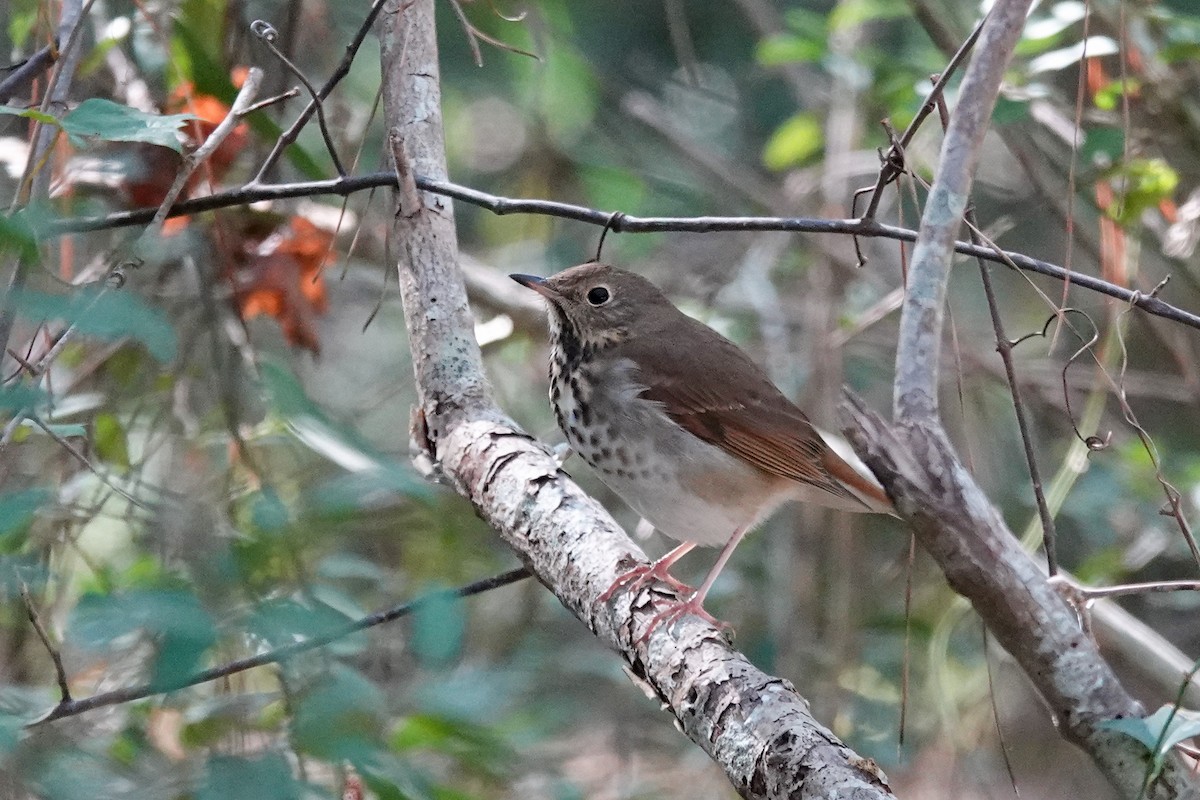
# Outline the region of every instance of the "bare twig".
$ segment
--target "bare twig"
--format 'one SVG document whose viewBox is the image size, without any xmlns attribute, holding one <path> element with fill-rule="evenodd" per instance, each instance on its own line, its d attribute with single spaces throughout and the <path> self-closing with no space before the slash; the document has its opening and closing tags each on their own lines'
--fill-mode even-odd
<svg viewBox="0 0 1200 800">
<path fill-rule="evenodd" d="M 804 700 L 785 682 L 762 673 L 701 619 L 685 615 L 675 626 L 659 626 L 642 638 L 656 612 L 656 591 L 599 600 L 618 572 L 644 557 L 607 514 L 560 470 L 545 448 L 518 429 L 492 401 L 458 263 L 453 206 L 435 197 L 425 197 L 416 213 L 393 213 L 389 240 L 399 278 L 418 393 L 412 433 L 414 444 L 522 557 L 539 578 L 604 644 L 620 653 L 642 685 L 654 691 L 675 716 L 684 732 L 723 766 L 734 787 L 747 799 L 796 797 L 890 798 L 885 776 L 816 721 Z M 382 54 L 386 124 L 392 146 L 405 149 L 403 160 L 418 175 L 444 177 L 445 173 L 432 0 L 417 0 L 409 11 L 385 17 Z"/>
<path fill-rule="evenodd" d="M 251 104 L 244 109 L 242 115 L 248 115 L 297 96 L 300 91 L 294 87 L 293 88 Z"/>
<path fill-rule="evenodd" d="M 1089 604 L 1100 599 L 1155 593 L 1167 593 L 1183 591 L 1196 592 L 1200 591 L 1200 580 L 1183 580 L 1144 582 L 1102 587 L 1090 587 L 1081 585 L 1065 575 L 1051 577 L 1059 587 L 1064 587 L 1068 594 L 1078 597 L 1081 604 Z"/>
<path fill-rule="evenodd" d="M 431 593 L 415 600 L 376 612 L 305 640 L 216 666 L 170 684 L 148 684 L 105 692 L 87 698 L 72 700 L 68 696 L 50 711 L 27 724 L 38 725 L 104 707 L 121 704 L 213 681 L 257 667 L 281 662 L 298 654 L 326 646 L 353 633 L 396 620 L 408 615 L 434 600 L 447 597 L 463 598 L 483 593 L 527 578 L 530 574 L 527 568 L 521 567 L 492 577 L 480 580 L 454 590 Z"/>
<path fill-rule="evenodd" d="M 147 504 L 113 482 L 107 471 L 101 469 L 91 462 L 89 458 L 65 438 L 55 431 L 38 416 L 27 417 L 63 449 L 97 477 L 104 484 L 135 506 L 152 513 L 159 510 Z"/>
<path fill-rule="evenodd" d="M 1064 736 L 1084 748 L 1122 795 L 1135 796 L 1141 779 L 1129 765 L 1145 757 L 1143 745 L 1105 729 L 1101 721 L 1124 716 L 1139 716 L 1145 711 L 1115 677 L 1092 640 L 1081 630 L 1074 613 L 1043 576 L 1039 565 L 1024 551 L 954 451 L 940 420 L 938 398 L 940 359 L 947 286 L 958 230 L 962 222 L 980 153 L 1006 66 L 1023 28 L 1030 0 L 996 0 L 974 49 L 941 150 L 938 170 L 926 203 L 911 266 L 900 328 L 891 424 L 852 398 L 843 406 L 848 437 L 885 487 L 923 546 L 938 563 L 953 588 L 969 600 L 997 640 L 1022 667 L 1047 702 Z M 1196 783 L 1178 759 L 1169 759 L 1148 798 L 1173 798 L 1196 794 Z"/>
<path fill-rule="evenodd" d="M 940 75 L 929 95 L 901 136 L 882 158 L 882 164 L 878 178 L 863 216 L 864 219 L 873 219 L 882 198 L 882 188 L 897 178 L 903 168 L 902 152 L 909 144 L 922 123 L 935 108 L 937 103 L 942 97 L 946 85 L 975 45 L 988 19 L 986 14 L 959 47 Z"/>
<path fill-rule="evenodd" d="M 307 77 L 275 44 L 279 32 L 271 25 L 263 20 L 255 20 L 250 26 L 252 31 L 281 63 L 301 82 L 308 91 L 315 106 L 320 130 L 329 155 L 339 176 L 346 176 L 346 171 L 340 159 L 326 120 L 323 101 L 318 92 Z"/>
<path fill-rule="evenodd" d="M 324 100 L 349 72 L 355 57 L 363 42 L 373 26 L 387 0 L 374 0 L 368 13 L 351 41 L 347 46 L 343 57 L 316 95 L 301 112 L 291 126 L 281 134 L 256 175 L 249 184 L 253 186 L 261 183 L 280 158 L 284 150 L 296 140 L 303 128 L 320 107 L 320 102 Z"/>
<path fill-rule="evenodd" d="M 66 0 L 62 4 L 56 41 L 63 44 L 51 75 L 40 108 L 44 113 L 54 104 L 65 103 L 82 50 L 79 44 L 86 6 L 90 7 L 93 0 Z M 50 155 L 52 146 L 57 137 L 57 129 L 38 123 L 33 126 L 33 145 L 30 149 L 25 170 L 10 207 L 11 212 L 28 203 L 35 192 L 45 193 L 50 183 L 49 170 L 44 168 Z M 23 289 L 33 265 L 31 256 L 23 253 L 17 259 L 0 302 L 0 353 L 6 352 L 15 320 L 14 295 Z"/>
<path fill-rule="evenodd" d="M 53 663 L 60 694 L 60 703 L 72 701 L 67 677 L 60 651 L 52 643 L 47 632 L 44 627 L 32 599 L 28 586 L 22 582 L 20 592 L 26 608 L 27 616 L 38 637 L 47 651 Z"/>
<path fill-rule="evenodd" d="M 144 242 L 157 237 L 173 205 L 185 187 L 192 174 L 220 146 L 249 111 L 256 97 L 264 75 L 260 68 L 254 67 L 249 69 L 243 84 L 228 113 L 199 147 L 184 158 L 184 163 L 146 230 L 139 237 Z"/>
<path fill-rule="evenodd" d="M 617 233 L 776 231 L 850 235 L 915 242 L 918 232 L 865 219 L 832 219 L 813 217 L 640 217 L 621 213 L 614 222 L 614 212 L 554 201 L 501 197 L 445 180 L 435 180 L 418 174 L 413 177 L 419 190 L 445 196 L 490 210 L 497 215 L 538 214 L 604 226 Z M 1200 316 L 1167 303 L 1156 296 L 1131 290 L 1088 275 L 1064 271 L 1063 267 L 1019 253 L 1003 251 L 958 240 L 952 246 L 957 253 L 1059 279 L 1068 278 L 1074 285 L 1130 303 L 1147 312 L 1200 330 Z M 262 201 L 329 194 L 343 196 L 368 189 L 397 186 L 395 172 L 380 172 L 329 180 L 267 185 L 257 184 L 177 203 L 167 217 L 186 215 Z M 154 215 L 155 209 L 142 209 L 92 217 L 79 217 L 49 222 L 40 235 L 51 236 L 73 232 L 119 228 L 146 224 Z"/>
<path fill-rule="evenodd" d="M 466 35 L 476 66 L 483 67 L 482 53 L 478 41 L 486 42 L 496 48 L 532 58 L 540 62 L 542 59 L 536 54 L 506 43 L 493 37 L 481 30 L 470 21 L 458 0 L 449 0 L 450 5 L 459 21 Z M 498 15 L 507 21 L 516 21 L 503 16 Z"/>
<path fill-rule="evenodd" d="M 1054 518 L 1047 503 L 1034 449 L 1031 432 L 1012 356 L 1014 344 L 1007 336 L 992 282 L 989 265 L 982 259 L 976 258 L 993 328 L 997 351 L 1003 364 L 1006 381 L 1009 387 L 1032 489 L 1042 528 L 1042 538 L 1046 554 L 1048 574 L 1052 577 L 1058 573 L 1057 541 Z M 970 237 L 973 244 L 979 245 L 984 243 L 973 206 L 968 205 L 964 218 L 968 224 Z M 949 115 L 943 96 L 937 99 L 937 108 L 943 131 L 949 126 Z M 1007 751 L 1004 762 L 1008 763 Z M 997 731 L 1000 723 L 997 718 Z"/>
<path fill-rule="evenodd" d="M 10 68 L 12 72 L 0 83 L 0 103 L 6 103 L 16 94 L 20 92 L 42 72 L 47 69 L 57 60 L 59 53 L 57 43 L 50 45 L 45 45 L 20 64 Z"/>
</svg>

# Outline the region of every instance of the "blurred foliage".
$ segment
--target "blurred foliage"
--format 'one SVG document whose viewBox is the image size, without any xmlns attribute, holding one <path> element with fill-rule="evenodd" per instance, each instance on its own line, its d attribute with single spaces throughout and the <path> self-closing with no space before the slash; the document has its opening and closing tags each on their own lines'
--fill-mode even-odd
<svg viewBox="0 0 1200 800">
<path fill-rule="evenodd" d="M 248 29 L 260 17 L 280 30 L 279 44 L 316 85 L 333 70 L 367 11 L 363 3 L 197 0 L 148 5 L 120 0 L 88 5 L 67 108 L 41 107 L 42 81 L 0 107 L 0 185 L 16 202 L 0 222 L 4 275 L 22 275 L 3 303 L 13 322 L 0 388 L 0 789 L 12 797 L 310 798 L 655 797 L 732 797 L 728 784 L 622 676 L 619 663 L 536 585 L 513 586 L 460 602 L 443 591 L 515 563 L 463 500 L 421 478 L 408 461 L 412 365 L 383 237 L 391 214 L 385 192 L 196 215 L 146 239 L 139 228 L 56 235 L 55 222 L 159 203 L 181 163 L 179 153 L 209 134 L 236 94 L 241 66 L 263 66 L 270 94 L 294 82 Z M 873 183 L 887 131 L 908 125 L 978 9 L 934 0 L 570 2 L 464 3 L 471 24 L 541 61 L 484 45 L 481 69 L 449 5 L 438 6 L 447 148 L 453 179 L 489 192 L 654 215 L 751 214 L 849 216 L 852 191 Z M 834 731 L 885 766 L 902 796 L 949 797 L 1008 783 L 994 731 L 999 722 L 1021 779 L 1045 795 L 1105 796 L 1089 766 L 1062 767 L 1063 745 L 1002 653 L 987 653 L 971 617 L 892 523 L 786 510 L 748 541 L 712 593 L 713 611 L 736 625 L 739 645 L 763 667 L 795 681 Z M 1200 276 L 1188 200 L 1200 188 L 1200 15 L 1189 0 L 1130 5 L 1062 0 L 1038 6 L 1011 67 L 978 176 L 976 210 L 999 245 L 1065 263 L 1146 292 L 1170 274 L 1164 300 L 1200 309 Z M 903 265 L 897 244 L 864 241 L 865 269 L 847 239 L 741 234 L 608 236 L 604 257 L 653 277 L 687 310 L 745 345 L 825 428 L 842 382 L 886 407 Z M 1195 576 L 1185 545 L 1162 506 L 1155 464 L 1091 364 L 1063 368 L 1079 345 L 1068 332 L 1017 348 L 1046 484 L 1063 492 L 1057 518 L 1063 564 L 1092 582 Z M 1074 289 L 1066 300 L 1089 315 L 1100 334 L 1097 358 L 1122 384 L 1162 468 L 1193 510 L 1200 482 L 1195 334 Z M 1017 533 L 1036 517 L 974 265 L 962 263 L 952 283 L 945 414 L 963 454 Z M 551 272 L 593 256 L 597 230 L 546 216 L 497 216 L 459 203 L 455 208 L 468 273 Z M 490 376 L 500 402 L 533 433 L 558 441 L 544 398 L 544 331 L 501 295 L 474 290 Z M 370 36 L 327 105 L 340 155 L 360 173 L 384 168 L 377 43 Z M 254 112 L 185 191 L 247 182 L 307 98 L 301 96 Z M 270 666 L 179 690 L 198 670 L 326 633 L 375 609 L 430 594 L 416 615 Z M 52 661 L 31 625 L 23 591 L 59 651 L 75 697 L 146 683 L 171 692 L 29 728 L 58 698 Z M 1063 287 L 995 269 L 1011 336 L 1041 329 Z M 40 0 L 13 0 L 1 36 L 14 64 L 50 40 L 58 7 Z M 1194 595 L 1148 595 L 1127 604 L 1187 651 L 1200 647 Z M 312 124 L 266 179 L 325 179 L 333 164 Z M 1115 723 L 1154 754 L 1196 728 L 1190 715 Z M 882 203 L 880 218 L 912 227 L 924 189 L 905 182 Z M 932 118 L 906 152 L 917 175 L 932 176 L 940 137 Z M 632 530 L 637 520 L 581 466 L 575 475 Z M 1082 435 L 1114 433 L 1106 451 L 1083 453 L 1065 408 L 1063 382 Z M 51 151 L 29 158 L 35 123 L 61 133 Z M 1153 708 L 1170 699 L 1159 686 L 1134 684 Z M 901 703 L 907 704 L 905 744 L 896 746 Z"/>
</svg>

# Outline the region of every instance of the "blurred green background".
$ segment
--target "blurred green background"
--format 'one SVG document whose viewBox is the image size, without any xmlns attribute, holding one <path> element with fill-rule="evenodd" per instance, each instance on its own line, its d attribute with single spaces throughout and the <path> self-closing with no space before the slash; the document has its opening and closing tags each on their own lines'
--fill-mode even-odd
<svg viewBox="0 0 1200 800">
<path fill-rule="evenodd" d="M 52 662 L 28 619 L 31 606 L 61 652 L 75 697 L 148 681 L 169 684 L 205 667 L 317 634 L 375 609 L 507 570 L 518 561 L 453 491 L 424 481 L 408 462 L 412 364 L 385 234 L 391 209 L 387 191 L 208 213 L 134 245 L 141 228 L 37 239 L 24 225 L 154 203 L 177 166 L 163 146 L 128 143 L 109 130 L 52 149 L 24 211 L 0 232 L 6 276 L 24 252 L 28 285 L 8 300 L 16 315 L 0 393 L 0 794 L 17 798 L 228 798 L 355 797 L 356 786 L 379 798 L 732 798 L 726 778 L 622 672 L 622 664 L 532 580 L 463 601 L 437 600 L 413 616 L 268 668 L 26 729 L 59 698 Z M 853 190 L 874 184 L 888 124 L 903 130 L 980 9 L 941 0 L 498 2 L 461 5 L 470 25 L 540 60 L 481 43 L 482 67 L 450 3 L 437 4 L 450 178 L 495 195 L 549 199 L 641 215 L 850 215 Z M 745 542 L 710 596 L 709 610 L 737 628 L 736 644 L 762 668 L 793 682 L 833 732 L 883 767 L 903 798 L 1008 797 L 1013 779 L 1025 798 L 1108 797 L 1110 790 L 1083 756 L 1062 741 L 1019 670 L 985 635 L 898 523 L 787 507 Z M 1163 299 L 1200 309 L 1192 195 L 1200 184 L 1200 14 L 1188 0 L 1131 4 L 1063 1 L 1038 5 L 1011 69 L 980 168 L 974 202 L 985 231 L 1000 245 L 1147 292 L 1170 274 Z M 905 254 L 895 241 L 863 240 L 860 268 L 851 239 L 769 233 L 608 235 L 603 258 L 652 278 L 683 308 L 742 344 L 822 428 L 833 430 L 843 384 L 888 409 Z M 1198 568 L 1164 505 L 1153 462 L 1090 355 L 1065 368 L 1081 343 L 1066 330 L 1015 349 L 1043 473 L 1056 493 L 1060 561 L 1094 583 L 1192 577 Z M 262 65 L 270 94 L 297 83 L 248 31 L 261 18 L 280 30 L 278 45 L 318 86 L 335 66 L 368 10 L 365 3 L 112 0 L 88 6 L 70 104 L 97 97 L 149 111 L 187 112 L 186 96 L 229 102 L 235 65 Z M 547 406 L 542 309 L 502 276 L 509 272 L 548 274 L 593 257 L 599 229 L 550 217 L 496 215 L 456 204 L 462 260 L 495 395 L 510 415 L 549 444 L 562 440 Z M 1193 509 L 1200 472 L 1196 332 L 1073 288 L 1065 302 L 1089 315 L 1074 318 L 1152 438 L 1163 473 Z M 952 278 L 942 411 L 963 457 L 1018 534 L 1037 518 L 976 264 L 960 262 Z M 384 169 L 377 42 L 370 36 L 326 107 L 341 158 L 358 173 Z M 1010 337 L 1039 331 L 1063 297 L 1061 282 L 992 269 Z M 303 95 L 257 113 L 213 183 L 230 188 L 250 179 L 305 100 Z M 1134 597 L 1126 605 L 1188 653 L 1200 643 L 1192 594 Z M 45 43 L 59 12 L 52 3 L 13 0 L 1 35 L 14 63 Z M 28 157 L 29 118 L 0 115 L 3 196 L 17 197 Z M 334 174 L 314 124 L 269 177 L 284 182 Z M 925 189 L 907 178 L 885 196 L 879 218 L 914 228 Z M 941 137 L 934 117 L 906 153 L 917 176 L 931 178 Z M 632 532 L 639 520 L 578 461 L 568 470 Z M 136 247 L 143 259 L 118 288 L 104 276 Z M 676 574 L 697 581 L 716 554 L 689 555 Z M 1125 674 L 1152 709 L 1174 694 Z M 1084 435 L 1112 436 L 1108 448 L 1086 456 L 1071 423 Z M 40 101 L 41 84 L 9 100 L 15 109 Z M 669 546 L 657 535 L 642 544 L 655 555 Z M 57 353 L 54 341 L 72 323 L 78 328 Z M 37 377 L 21 366 L 51 357 Z"/>
</svg>

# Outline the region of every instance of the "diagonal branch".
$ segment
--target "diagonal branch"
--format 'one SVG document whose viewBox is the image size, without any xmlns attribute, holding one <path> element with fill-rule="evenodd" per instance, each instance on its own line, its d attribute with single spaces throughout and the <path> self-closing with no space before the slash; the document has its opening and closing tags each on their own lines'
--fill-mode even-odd
<svg viewBox="0 0 1200 800">
<path fill-rule="evenodd" d="M 384 16 L 382 54 L 385 114 L 394 168 L 407 191 L 400 192 L 390 234 L 391 251 L 399 254 L 398 270 L 419 396 L 412 438 L 549 589 L 608 646 L 620 653 L 635 674 L 678 720 L 683 731 L 724 767 L 732 783 L 745 798 L 890 798 L 885 779 L 872 762 L 853 753 L 810 715 L 807 704 L 785 681 L 765 675 L 728 644 L 716 629 L 692 616 L 674 626 L 657 626 L 647 641 L 634 645 L 654 615 L 655 589 L 602 602 L 598 598 L 630 561 L 645 558 L 600 507 L 561 472 L 546 449 L 516 427 L 490 399 L 459 267 L 452 206 L 442 198 L 419 190 L 411 180 L 414 173 L 439 179 L 445 172 L 432 0 L 418 0 L 398 13 Z"/>
<path fill-rule="evenodd" d="M 944 141 L 938 169 L 924 212 L 911 267 L 901 321 L 894 396 L 895 423 L 887 423 L 852 398 L 843 408 L 848 434 L 860 454 L 882 482 L 923 547 L 935 558 L 953 588 L 968 599 L 999 643 L 1012 654 L 1045 699 L 1064 737 L 1083 748 L 1124 797 L 1171 798 L 1196 796 L 1200 788 L 1178 759 L 1169 756 L 1159 777 L 1143 792 L 1147 752 L 1140 743 L 1103 727 L 1105 720 L 1145 714 L 1142 708 L 1121 685 L 1072 608 L 1016 539 L 954 452 L 938 415 L 938 364 L 947 283 L 974 172 L 1007 62 L 1023 27 L 1030 0 L 997 0 L 975 46 Z"/>
<path fill-rule="evenodd" d="M 408 616 L 433 600 L 444 597 L 464 598 L 486 592 L 527 578 L 529 574 L 525 567 L 516 569 L 474 582 L 453 590 L 433 593 L 368 615 L 303 640 L 215 666 L 171 684 L 152 683 L 118 689 L 78 699 L 71 698 L 57 653 L 51 648 L 58 671 L 62 700 L 43 716 L 29 723 L 31 727 L 55 720 L 78 715 L 99 708 L 122 704 L 173 691 L 214 681 L 261 666 L 280 663 L 301 653 L 321 648 L 352 634 Z M 51 646 L 34 617 L 32 606 L 28 606 L 33 624 L 49 650 Z"/>
</svg>

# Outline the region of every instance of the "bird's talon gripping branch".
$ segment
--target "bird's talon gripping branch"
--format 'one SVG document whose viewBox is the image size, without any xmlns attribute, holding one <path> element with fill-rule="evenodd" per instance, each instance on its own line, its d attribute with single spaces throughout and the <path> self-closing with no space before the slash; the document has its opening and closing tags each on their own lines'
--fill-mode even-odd
<svg viewBox="0 0 1200 800">
<path fill-rule="evenodd" d="M 703 608 L 702 599 L 697 591 L 687 600 L 679 600 L 671 601 L 668 607 L 655 615 L 635 644 L 640 645 L 646 643 L 654 630 L 661 625 L 673 622 L 686 615 L 691 614 L 699 617 L 720 630 L 726 636 L 732 639 L 733 629 L 729 623 L 716 619 Z"/>
<path fill-rule="evenodd" d="M 613 583 L 599 598 L 600 603 L 605 603 L 622 590 L 633 592 L 637 591 L 656 581 L 660 581 L 667 584 L 671 589 L 680 594 L 687 594 L 694 593 L 694 589 L 670 575 L 667 570 L 671 564 L 664 564 L 662 559 L 654 563 L 639 565 L 618 577 Z"/>
</svg>

